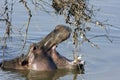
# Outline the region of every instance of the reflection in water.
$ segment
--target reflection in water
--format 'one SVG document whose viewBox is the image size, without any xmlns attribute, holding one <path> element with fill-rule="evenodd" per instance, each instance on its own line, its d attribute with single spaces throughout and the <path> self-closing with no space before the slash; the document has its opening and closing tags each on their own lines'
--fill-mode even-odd
<svg viewBox="0 0 120 80">
<path fill-rule="evenodd" d="M 62 80 L 62 79 L 69 80 L 77 80 L 79 79 L 77 78 L 79 77 L 80 78 L 80 75 L 81 77 L 81 79 L 80 79 L 79 80 L 82 80 L 83 80 L 82 74 L 84 74 L 84 70 L 78 70 L 80 71 L 76 70 L 72 70 L 64 69 L 58 69 L 60 70 L 46 71 L 35 71 L 31 70 L 29 71 L 25 70 L 27 71 L 23 70 L 25 71 L 21 70 L 0 70 L 0 74 L 1 72 L 0 76 L 3 76 L 7 78 L 4 78 L 0 77 L 0 80 L 2 79 L 3 80 L 9 80 L 7 79 L 12 80 L 57 80 L 61 79 Z"/>
<path fill-rule="evenodd" d="M 29 72 L 27 76 L 26 75 L 26 80 L 55 80 L 60 79 L 60 78 L 70 74 L 74 75 L 73 79 L 71 80 L 76 80 L 78 74 L 83 74 L 83 71 L 69 70 L 64 70 L 66 69 L 62 70 L 64 69 L 60 70 L 50 71 L 44 72 L 30 71 Z"/>
<path fill-rule="evenodd" d="M 81 77 L 83 73 L 84 75 L 84 71 L 83 70 L 77 71 L 79 70 L 72 70 L 60 69 L 62 70 L 47 71 L 42 72 L 38 71 L 34 71 L 30 70 L 32 71 L 29 71 L 25 70 L 27 71 L 17 70 L 0 70 L 0 74 L 1 72 L 0 76 L 3 76 L 1 77 L 0 78 L 0 80 L 58 80 L 62 78 L 62 79 L 69 80 L 69 79 L 72 80 L 77 80 L 80 75 Z M 84 80 L 82 78 L 78 80 Z M 6 78 L 3 78 L 4 77 Z"/>
</svg>

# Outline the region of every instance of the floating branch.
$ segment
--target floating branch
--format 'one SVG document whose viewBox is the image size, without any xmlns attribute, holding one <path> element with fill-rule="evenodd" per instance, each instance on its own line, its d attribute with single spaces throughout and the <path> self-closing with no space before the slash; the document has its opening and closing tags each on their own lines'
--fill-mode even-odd
<svg viewBox="0 0 120 80">
<path fill-rule="evenodd" d="M 25 38 L 24 36 L 24 41 L 22 49 L 23 50 L 26 44 L 27 35 L 29 27 L 30 22 L 32 15 L 31 11 L 27 4 L 26 0 L 22 0 L 19 2 L 22 2 L 28 13 L 28 17 L 29 15 L 26 27 Z"/>
</svg>

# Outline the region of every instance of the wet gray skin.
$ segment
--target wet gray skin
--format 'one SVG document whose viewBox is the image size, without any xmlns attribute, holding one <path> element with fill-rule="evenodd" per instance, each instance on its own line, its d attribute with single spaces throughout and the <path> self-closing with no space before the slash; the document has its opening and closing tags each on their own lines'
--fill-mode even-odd
<svg viewBox="0 0 120 80">
<path fill-rule="evenodd" d="M 28 69 L 32 70 L 41 71 L 48 71 L 57 69 L 57 68 L 51 57 L 47 54 L 48 53 L 44 51 L 44 49 L 37 48 L 37 47 L 33 44 L 30 49 L 30 51 L 28 55 Z"/>
</svg>

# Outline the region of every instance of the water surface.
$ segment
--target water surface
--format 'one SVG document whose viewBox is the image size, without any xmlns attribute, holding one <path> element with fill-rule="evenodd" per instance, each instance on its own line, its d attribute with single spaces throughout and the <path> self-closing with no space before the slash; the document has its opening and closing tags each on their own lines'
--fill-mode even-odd
<svg viewBox="0 0 120 80">
<path fill-rule="evenodd" d="M 90 4 L 92 4 L 96 7 L 94 8 L 100 8 L 100 10 L 97 14 L 96 18 L 104 21 L 104 20 L 108 19 L 108 23 L 109 23 L 115 26 L 116 27 L 109 27 L 108 33 L 110 37 L 111 41 L 112 40 L 114 41 L 111 43 L 104 37 L 93 39 L 94 43 L 98 44 L 100 49 L 92 48 L 88 43 L 84 43 L 81 48 L 79 54 L 85 55 L 83 57 L 83 59 L 86 61 L 85 72 L 84 74 L 76 74 L 73 72 L 66 71 L 66 72 L 67 73 L 58 71 L 59 72 L 53 72 L 49 73 L 52 74 L 46 78 L 46 80 L 50 79 L 55 80 L 55 79 L 62 80 L 119 80 L 120 78 L 120 61 L 120 36 L 120 10 L 119 12 L 120 6 L 120 0 L 90 0 Z M 38 13 L 34 14 L 30 25 L 28 38 L 26 47 L 24 51 L 25 53 L 31 43 L 36 42 L 40 40 L 45 36 L 52 30 L 54 29 L 54 25 L 55 26 L 58 24 L 65 24 L 62 17 L 57 16 L 53 15 L 49 15 L 43 12 Z M 21 41 L 23 37 L 18 34 L 20 33 L 16 34 L 13 34 L 13 41 L 7 44 L 9 44 L 10 45 L 6 52 L 10 54 L 5 54 L 5 58 L 8 59 L 12 58 L 17 56 L 20 51 L 21 46 L 22 46 Z M 17 6 L 19 7 L 15 7 L 16 11 L 16 13 L 14 13 L 13 20 L 14 29 L 18 30 L 19 29 L 18 27 L 23 28 L 21 27 L 26 27 L 22 24 L 24 23 L 25 24 L 27 16 L 27 15 L 22 8 L 24 7 L 20 6 Z M 30 77 L 27 78 L 18 72 L 10 71 L 6 71 L 0 70 L 0 80 L 27 80 L 27 79 L 31 80 L 33 79 L 29 79 Z M 57 49 L 60 53 L 68 58 L 73 59 L 73 48 L 72 43 L 69 39 L 68 41 L 63 43 L 59 45 Z M 104 31 L 102 32 L 101 33 L 102 29 L 98 29 L 94 28 L 88 35 L 90 37 L 92 37 L 92 35 L 100 34 L 104 34 Z M 35 74 L 34 72 L 34 76 L 33 80 L 39 80 L 41 79 L 42 80 L 40 76 L 36 76 L 40 74 Z M 2 55 L 2 51 L 1 49 L 0 52 L 1 57 Z M 43 77 L 47 75 L 49 75 L 48 74 L 41 76 Z M 0 60 L 2 60 L 2 57 L 1 58 L 0 56 Z M 0 33 L 2 33 L 1 30 Z M 30 75 L 29 73 L 28 77 Z M 62 75 L 59 74 L 61 73 Z M 24 32 L 24 28 L 23 29 Z"/>
</svg>

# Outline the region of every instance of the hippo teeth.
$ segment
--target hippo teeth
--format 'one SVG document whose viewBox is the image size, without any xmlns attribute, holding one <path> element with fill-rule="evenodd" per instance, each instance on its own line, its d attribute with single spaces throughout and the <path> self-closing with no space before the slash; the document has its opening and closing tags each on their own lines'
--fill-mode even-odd
<svg viewBox="0 0 120 80">
<path fill-rule="evenodd" d="M 73 64 L 79 64 L 77 63 L 81 64 L 85 64 L 85 62 L 86 61 L 82 60 L 82 55 L 81 55 L 77 57 L 76 57 L 73 62 Z"/>
</svg>

